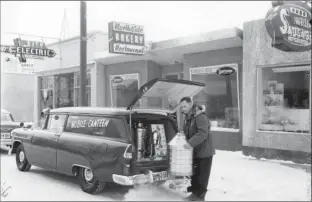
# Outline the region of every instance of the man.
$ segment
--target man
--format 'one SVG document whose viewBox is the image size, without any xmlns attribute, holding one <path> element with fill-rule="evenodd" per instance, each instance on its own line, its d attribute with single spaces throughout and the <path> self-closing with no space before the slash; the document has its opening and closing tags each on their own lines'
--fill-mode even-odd
<svg viewBox="0 0 312 202">
<path fill-rule="evenodd" d="M 198 106 L 193 103 L 190 97 L 185 97 L 180 100 L 181 108 L 182 113 L 185 114 L 185 120 L 183 129 L 187 140 L 187 143 L 183 146 L 187 149 L 193 148 L 193 159 L 194 173 L 191 179 L 191 186 L 187 188 L 187 191 L 193 193 L 186 199 L 193 201 L 204 201 L 207 190 L 208 183 L 212 164 L 213 155 L 215 154 L 215 150 L 213 146 L 212 139 L 210 131 L 210 123 L 205 113 L 205 106 Z"/>
</svg>

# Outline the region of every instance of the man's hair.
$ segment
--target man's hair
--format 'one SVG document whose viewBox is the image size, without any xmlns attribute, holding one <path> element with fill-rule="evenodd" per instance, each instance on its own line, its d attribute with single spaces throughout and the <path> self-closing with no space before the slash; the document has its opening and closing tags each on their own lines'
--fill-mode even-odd
<svg viewBox="0 0 312 202">
<path fill-rule="evenodd" d="M 189 97 L 183 97 L 180 101 L 180 103 L 184 101 L 186 101 L 188 103 L 192 103 L 192 99 Z"/>
</svg>

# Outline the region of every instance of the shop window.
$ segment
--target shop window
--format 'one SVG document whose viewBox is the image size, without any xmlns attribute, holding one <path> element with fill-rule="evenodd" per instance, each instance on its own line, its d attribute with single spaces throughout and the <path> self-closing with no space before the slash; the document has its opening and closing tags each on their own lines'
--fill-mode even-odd
<svg viewBox="0 0 312 202">
<path fill-rule="evenodd" d="M 56 81 L 56 87 L 55 92 L 56 100 L 55 106 L 56 108 L 63 107 L 69 107 L 74 106 L 74 73 L 71 73 L 69 74 L 56 75 L 55 77 Z"/>
<path fill-rule="evenodd" d="M 238 71 L 237 64 L 232 64 L 230 65 L 222 65 L 207 67 L 199 67 L 190 69 L 190 77 L 192 81 L 196 81 L 201 82 L 206 84 L 205 88 L 195 96 L 193 98 L 194 103 L 200 105 L 206 105 L 206 113 L 208 117 L 211 122 L 211 130 L 223 130 L 236 132 L 240 129 L 239 108 Z M 226 75 L 217 75 L 218 70 L 223 67 L 229 67 L 235 70 L 232 74 Z"/>
<path fill-rule="evenodd" d="M 75 72 L 74 81 L 74 86 L 75 101 L 74 105 L 77 106 L 79 105 L 80 89 L 80 72 Z M 85 94 L 86 102 L 87 106 L 91 106 L 91 75 L 90 70 L 87 70 L 86 76 L 87 82 L 85 91 L 86 95 Z"/>
<path fill-rule="evenodd" d="M 39 83 L 40 93 L 39 97 L 40 101 L 40 113 L 43 109 L 48 108 L 53 108 L 53 90 L 54 80 L 54 76 L 45 76 L 43 77 L 39 77 Z"/>
<path fill-rule="evenodd" d="M 110 76 L 111 106 L 116 107 L 127 107 L 131 102 L 137 94 L 139 89 L 139 74 L 134 74 L 114 75 Z"/>
<path fill-rule="evenodd" d="M 310 86 L 311 79 L 310 76 L 310 66 L 298 66 L 296 67 L 271 67 L 259 68 L 258 73 L 258 115 L 257 119 L 258 123 L 258 130 L 265 131 L 277 131 L 297 133 L 310 133 L 311 116 L 310 118 L 311 111 L 310 96 L 311 91 Z"/>
</svg>

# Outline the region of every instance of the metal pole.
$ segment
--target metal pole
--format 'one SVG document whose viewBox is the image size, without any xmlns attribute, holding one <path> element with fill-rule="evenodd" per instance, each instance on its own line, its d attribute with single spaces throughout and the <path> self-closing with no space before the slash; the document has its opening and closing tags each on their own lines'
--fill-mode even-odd
<svg viewBox="0 0 312 202">
<path fill-rule="evenodd" d="M 80 89 L 79 106 L 86 106 L 85 92 L 86 84 L 86 75 L 87 57 L 87 42 L 86 38 L 87 32 L 86 11 L 86 2 L 84 1 L 80 1 Z"/>
</svg>

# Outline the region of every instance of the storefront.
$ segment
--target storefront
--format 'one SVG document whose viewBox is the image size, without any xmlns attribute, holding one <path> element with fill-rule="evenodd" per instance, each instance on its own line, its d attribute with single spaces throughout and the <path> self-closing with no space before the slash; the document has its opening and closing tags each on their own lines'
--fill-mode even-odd
<svg viewBox="0 0 312 202">
<path fill-rule="evenodd" d="M 155 78 L 184 79 L 206 83 L 205 89 L 192 98 L 196 104 L 204 104 L 212 126 L 212 136 L 217 149 L 237 151 L 243 150 L 245 154 L 273 158 L 284 156 L 292 159 L 305 159 L 312 152 L 310 147 L 311 141 L 311 104 L 310 100 L 311 92 L 311 51 L 301 52 L 288 52 L 279 50 L 271 46 L 271 40 L 265 28 L 264 19 L 245 23 L 243 31 L 236 28 L 231 28 L 169 40 L 151 43 L 145 54 L 140 56 L 112 54 L 108 53 L 107 34 L 91 43 L 101 47 L 92 49 L 88 54 L 88 85 L 86 90 L 88 106 L 107 107 L 127 107 L 143 84 Z M 38 115 L 40 109 L 47 107 L 77 106 L 79 94 L 79 64 L 78 58 L 76 54 L 76 62 L 67 62 L 66 68 L 54 68 L 37 73 L 38 78 L 35 85 L 39 87 L 34 100 L 38 110 L 34 115 Z M 183 121 L 183 116 L 177 110 L 177 118 L 181 130 Z M 74 46 L 70 46 L 66 52 L 75 52 L 79 43 Z M 63 57 L 65 61 L 71 58 L 69 54 Z"/>
<path fill-rule="evenodd" d="M 212 133 L 214 137 L 217 148 L 227 150 L 242 150 L 242 137 L 241 124 L 242 120 L 240 107 L 242 99 L 240 89 L 241 85 L 242 61 L 242 31 L 236 28 L 227 29 L 170 40 L 152 43 L 151 50 L 147 51 L 145 55 L 141 56 L 119 55 L 106 53 L 108 52 L 96 53 L 95 57 L 96 63 L 95 73 L 97 80 L 93 90 L 96 91 L 91 98 L 96 106 L 119 107 L 127 107 L 136 94 L 141 85 L 152 79 L 156 78 L 183 79 L 197 81 L 207 84 L 206 88 L 199 94 L 193 98 L 195 103 L 207 105 L 207 113 L 212 122 Z M 218 75 L 217 72 L 222 67 L 229 67 L 234 69 L 233 74 L 226 76 Z M 178 112 L 177 118 L 181 129 L 181 125 L 183 121 L 183 116 Z M 150 102 L 148 106 L 153 106 Z"/>
<path fill-rule="evenodd" d="M 277 49 L 271 45 L 272 41 L 266 29 L 264 20 L 245 22 L 244 27 L 244 48 L 243 95 L 243 139 L 244 153 L 269 158 L 286 158 L 303 162 L 307 162 L 311 153 L 311 69 L 311 51 L 299 52 L 288 52 Z"/>
<path fill-rule="evenodd" d="M 78 106 L 80 83 L 79 50 L 80 43 L 79 41 L 79 37 L 74 37 L 58 43 L 47 45 L 50 48 L 56 51 L 56 58 L 45 60 L 36 60 L 36 67 L 34 87 L 35 91 L 34 102 L 34 120 L 38 121 L 41 110 L 45 108 L 50 108 L 69 107 Z M 106 49 L 101 45 L 107 43 L 107 33 L 97 32 L 91 32 L 92 37 L 88 38 L 87 63 L 87 71 L 86 75 L 87 85 L 85 91 L 86 95 L 85 95 L 87 106 L 91 106 L 91 80 L 92 82 L 91 75 L 95 67 L 95 63 L 93 57 L 95 52 L 101 51 Z"/>
</svg>

